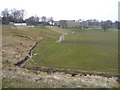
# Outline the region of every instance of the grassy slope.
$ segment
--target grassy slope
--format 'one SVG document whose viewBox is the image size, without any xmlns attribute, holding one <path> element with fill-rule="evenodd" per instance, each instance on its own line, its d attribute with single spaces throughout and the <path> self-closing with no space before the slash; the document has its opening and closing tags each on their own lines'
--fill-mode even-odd
<svg viewBox="0 0 120 90">
<path fill-rule="evenodd" d="M 47 37 L 49 33 L 50 36 L 50 34 L 55 35 L 56 35 L 56 33 L 49 30 L 46 30 L 47 28 L 43 26 L 36 27 L 30 28 L 16 29 L 11 28 L 8 26 L 3 26 L 2 29 L 2 34 L 4 38 L 4 36 L 13 35 L 24 35 L 32 37 L 30 38 L 39 37 Z"/>
<path fill-rule="evenodd" d="M 29 50 L 30 46 L 34 44 L 35 42 L 35 41 L 39 40 L 40 37 L 43 37 L 44 39 L 48 39 L 51 37 L 49 36 L 54 36 L 54 38 L 57 34 L 58 36 L 58 34 L 49 30 L 45 27 L 40 26 L 42 27 L 26 28 L 18 29 L 14 29 L 8 26 L 3 26 L 2 31 L 2 47 L 3 47 L 2 49 L 4 50 L 3 57 L 3 62 L 6 62 L 6 60 L 10 60 L 9 61 L 14 63 L 14 61 L 16 61 L 20 59 L 20 57 L 17 57 L 21 55 L 23 56 L 25 56 L 27 55 L 27 52 L 26 55 L 25 54 L 25 51 Z M 20 35 L 32 38 L 32 40 L 27 39 L 20 37 L 19 37 L 16 35 Z M 23 55 L 21 54 L 24 54 L 25 55 Z M 24 53 L 21 53 L 23 52 L 24 52 Z"/>
<path fill-rule="evenodd" d="M 33 57 L 33 59 L 36 64 L 31 63 L 31 61 L 26 62 L 29 63 L 33 65 L 36 65 L 46 67 L 53 67 L 67 69 L 76 69 L 88 71 L 105 71 L 113 73 L 116 73 L 117 65 L 117 33 L 113 32 L 107 32 L 105 33 L 101 32 L 97 32 L 95 31 L 94 33 L 86 31 L 85 31 L 71 35 L 68 35 L 63 43 L 55 43 L 55 41 L 59 38 L 59 34 L 56 33 L 52 31 L 48 30 L 48 28 L 44 27 L 37 27 L 26 29 L 28 28 L 22 29 L 21 30 L 15 29 L 15 30 L 8 27 L 4 27 L 4 25 L 2 29 L 3 39 L 3 48 L 6 41 L 9 45 L 9 42 L 12 42 L 11 38 L 9 38 L 9 36 L 18 35 L 24 35 L 28 36 L 32 38 L 38 37 L 42 37 L 45 39 L 35 48 L 34 53 L 37 53 L 37 55 Z M 47 88 L 51 87 L 50 85 L 42 82 L 40 83 L 35 83 L 23 81 L 21 81 L 18 79 L 5 79 L 2 84 L 4 88 L 6 87 L 17 88 L 21 87 L 28 88 L 45 87 Z M 103 56 L 105 57 L 98 57 L 98 53 Z M 15 49 L 17 46 L 16 47 L 17 44 L 12 45 Z M 102 63 L 101 66 L 98 65 L 100 61 Z M 96 52 L 94 52 L 92 51 L 92 49 L 93 47 Z M 97 56 L 94 58 L 94 60 L 92 55 Z M 107 54 L 103 55 L 103 53 L 104 52 Z M 4 37 L 7 37 L 7 39 L 4 39 Z M 97 38 L 93 38 L 95 37 L 99 37 L 99 39 Z M 7 54 L 5 58 L 9 56 Z M 95 69 L 91 70 L 91 67 Z M 104 67 L 104 69 L 101 69 L 101 67 Z M 95 59 L 99 59 L 99 61 L 97 60 Z M 102 49 L 107 48 L 104 50 Z M 6 67 L 8 66 L 6 65 L 5 65 Z M 103 42 L 104 40 L 104 44 Z"/>
<path fill-rule="evenodd" d="M 110 32 L 112 31 L 106 32 L 102 32 L 94 30 L 90 31 L 84 30 L 86 31 L 79 32 L 69 35 L 65 37 L 65 41 L 61 43 L 55 43 L 56 39 L 57 38 L 49 35 L 47 36 L 54 37 L 45 40 L 41 43 L 35 48 L 34 53 L 37 53 L 37 55 L 33 57 L 34 63 L 30 61 L 27 63 L 30 65 L 46 67 L 52 68 L 69 69 L 74 69 L 86 71 L 106 72 L 111 73 L 117 73 L 118 65 L 118 55 L 117 57 L 118 51 L 118 44 L 117 32 Z"/>
</svg>

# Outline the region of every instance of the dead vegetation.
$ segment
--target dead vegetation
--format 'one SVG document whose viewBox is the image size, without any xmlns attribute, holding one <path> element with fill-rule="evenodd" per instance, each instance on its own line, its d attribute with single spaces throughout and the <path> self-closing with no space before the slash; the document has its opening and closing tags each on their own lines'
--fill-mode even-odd
<svg viewBox="0 0 120 90">
<path fill-rule="evenodd" d="M 22 68 L 18 67 L 10 67 L 10 68 L 3 71 L 3 80 L 6 81 L 8 80 L 6 79 L 12 78 L 10 79 L 15 79 L 15 78 L 23 82 L 34 83 L 38 84 L 43 83 L 46 85 L 50 86 L 50 88 L 110 88 L 115 87 L 117 88 L 118 83 L 116 82 L 117 78 L 115 77 L 110 78 L 99 76 L 89 75 L 83 76 L 85 75 L 77 75 L 74 77 L 73 78 L 71 74 L 66 74 L 63 72 L 59 73 L 59 72 L 48 74 L 49 73 L 39 71 L 35 72 L 34 71 L 32 72 L 27 69 Z M 38 87 L 34 87 L 36 88 L 40 87 L 40 85 L 36 86 Z M 45 86 L 41 86 L 41 88 L 43 87 Z M 15 83 L 14 81 L 13 83 Z M 25 87 L 24 85 L 23 87 Z M 17 85 L 17 82 L 16 83 Z"/>
<path fill-rule="evenodd" d="M 3 57 L 3 63 L 7 60 L 11 62 L 12 64 L 18 62 L 18 60 L 19 60 L 27 55 L 29 51 L 30 47 L 32 47 L 33 43 L 36 43 L 34 41 L 27 38 L 16 36 L 17 37 L 11 36 L 5 36 L 7 37 L 3 37 L 3 49 L 2 47 L 3 51 L 2 49 Z"/>
</svg>

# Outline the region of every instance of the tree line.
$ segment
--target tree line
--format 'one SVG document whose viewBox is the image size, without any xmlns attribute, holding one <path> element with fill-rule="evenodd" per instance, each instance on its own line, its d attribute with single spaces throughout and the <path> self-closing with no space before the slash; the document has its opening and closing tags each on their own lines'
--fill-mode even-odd
<svg viewBox="0 0 120 90">
<path fill-rule="evenodd" d="M 5 9 L 1 12 L 2 18 L 1 16 L 2 20 L 2 24 L 9 24 L 10 22 L 19 23 L 27 23 L 27 25 L 37 25 L 41 24 L 42 25 L 46 25 L 53 24 L 54 22 L 53 17 L 51 17 L 47 18 L 46 16 L 42 16 L 41 18 L 37 16 L 32 16 L 24 20 L 25 12 L 25 10 L 23 9 L 19 10 L 15 9 L 9 10 L 7 8 Z M 113 26 L 119 29 L 120 29 L 120 22 L 118 21 L 112 22 L 111 20 L 103 21 L 99 22 L 99 21 L 95 19 L 91 19 L 89 20 L 83 21 L 80 19 L 76 20 L 78 21 L 72 20 L 75 22 L 80 22 L 83 27 L 88 27 L 88 25 L 91 26 L 101 26 L 101 27 L 104 31 L 108 29 L 109 28 L 113 27 Z M 59 23 L 60 24 L 64 27 L 66 27 L 66 22 L 68 21 L 64 20 L 60 20 Z"/>
<path fill-rule="evenodd" d="M 46 18 L 48 17 L 43 16 L 40 18 L 37 16 L 32 16 L 24 20 L 25 12 L 25 10 L 24 9 L 20 10 L 15 9 L 9 10 L 7 8 L 5 9 L 1 12 L 2 18 L 2 24 L 6 24 L 7 26 L 10 22 L 19 23 L 27 23 L 29 25 L 35 25 L 39 24 L 48 25 L 49 23 L 53 23 L 53 17 Z M 40 20 L 41 18 L 41 22 Z"/>
<path fill-rule="evenodd" d="M 24 10 L 22 10 L 24 9 L 20 10 L 13 9 L 11 10 L 6 9 L 1 12 L 2 18 L 2 24 L 9 24 L 9 22 L 19 23 L 17 22 L 21 23 L 25 21 L 23 19 L 24 15 Z"/>
<path fill-rule="evenodd" d="M 120 22 L 118 21 L 112 22 L 111 20 L 101 21 L 99 22 L 98 20 L 94 19 L 90 19 L 85 21 L 80 19 L 76 21 L 74 20 L 71 21 L 75 22 L 79 22 L 80 24 L 79 28 L 83 29 L 84 28 L 91 28 L 99 26 L 104 30 L 104 33 L 107 29 L 111 28 L 115 28 L 120 29 Z M 60 20 L 59 22 L 60 26 L 64 28 L 67 27 L 67 20 Z"/>
</svg>

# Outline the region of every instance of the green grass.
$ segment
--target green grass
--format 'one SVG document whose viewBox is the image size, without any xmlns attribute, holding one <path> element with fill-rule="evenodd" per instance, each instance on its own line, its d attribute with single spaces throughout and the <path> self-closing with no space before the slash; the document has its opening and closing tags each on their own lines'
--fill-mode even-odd
<svg viewBox="0 0 120 90">
<path fill-rule="evenodd" d="M 2 29 L 2 34 L 4 38 L 4 36 L 17 35 L 24 35 L 29 36 L 33 38 L 36 37 L 40 37 L 49 38 L 49 34 L 50 35 L 54 36 L 58 34 L 49 30 L 45 27 L 44 26 L 40 26 L 32 28 L 18 29 L 13 29 L 7 26 L 3 26 Z"/>
<path fill-rule="evenodd" d="M 34 63 L 29 60 L 27 63 L 28 65 L 32 65 L 36 66 L 52 68 L 65 69 L 79 70 L 83 71 L 96 72 L 103 72 L 108 73 L 117 74 L 118 68 L 118 33 L 116 32 L 108 31 L 106 32 L 94 30 L 91 31 L 85 30 L 84 31 L 71 34 L 67 36 L 65 36 L 65 41 L 61 43 L 55 43 L 55 41 L 60 37 L 56 36 L 55 37 L 48 35 L 49 37 L 53 37 L 45 40 L 38 44 L 36 48 L 34 49 L 34 53 L 37 53 L 37 55 L 33 57 Z"/>
<path fill-rule="evenodd" d="M 9 45 L 9 43 L 8 41 L 13 41 L 9 39 L 9 35 L 10 36 L 19 35 L 25 35 L 32 38 L 38 37 L 42 37 L 44 38 L 43 41 L 38 44 L 33 51 L 33 53 L 37 53 L 37 55 L 32 58 L 34 62 L 34 63 L 30 60 L 27 61 L 26 64 L 31 67 L 36 66 L 48 68 L 66 69 L 73 70 L 77 70 L 91 72 L 101 72 L 113 74 L 118 74 L 118 32 L 113 32 L 112 30 L 106 31 L 108 32 L 103 32 L 103 30 L 81 30 L 77 28 L 66 28 L 69 30 L 76 31 L 74 32 L 76 33 L 65 36 L 65 41 L 61 43 L 55 43 L 55 41 L 59 39 L 59 34 L 55 32 L 54 32 L 48 28 L 42 26 L 38 27 L 21 29 L 20 30 L 16 29 L 13 29 L 7 26 L 3 26 L 2 30 L 3 44 L 4 46 L 4 42 L 8 42 L 7 44 Z M 49 88 L 53 87 L 52 84 L 43 83 L 43 81 L 41 81 L 38 83 L 23 81 L 18 79 L 14 79 L 7 78 L 3 79 L 2 87 L 5 88 Z M 5 41 L 3 37 L 7 37 L 8 39 L 5 38 Z M 18 44 L 16 44 L 12 46 L 17 47 L 16 45 Z M 116 86 L 112 87 L 116 89 Z M 19 39 L 18 42 L 19 44 Z"/>
<path fill-rule="evenodd" d="M 33 52 L 38 54 L 35 56 L 33 56 L 33 59 L 34 63 L 30 61 L 30 60 L 26 62 L 27 65 L 32 66 L 37 66 L 50 68 L 65 69 L 79 70 L 83 71 L 96 72 L 103 72 L 108 73 L 117 74 L 118 68 L 118 32 L 114 32 L 110 30 L 106 32 L 103 32 L 103 30 L 81 30 L 77 28 L 66 28 L 69 30 L 74 30 L 75 32 L 74 34 L 70 34 L 66 36 L 65 37 L 65 41 L 60 43 L 55 43 L 55 41 L 59 39 L 59 34 L 43 26 L 31 28 L 27 28 L 18 30 L 19 29 L 14 29 L 4 26 L 2 31 L 3 37 L 14 35 L 24 35 L 28 36 L 32 38 L 39 37 L 43 37 L 44 39 L 43 41 L 38 44 L 35 48 Z"/>
</svg>

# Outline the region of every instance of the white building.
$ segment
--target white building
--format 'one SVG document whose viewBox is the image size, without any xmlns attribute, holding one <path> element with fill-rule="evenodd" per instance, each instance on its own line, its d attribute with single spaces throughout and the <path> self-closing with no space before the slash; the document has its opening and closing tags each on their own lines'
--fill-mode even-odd
<svg viewBox="0 0 120 90">
<path fill-rule="evenodd" d="M 14 23 L 14 26 L 27 26 L 27 24 L 25 23 Z"/>
<path fill-rule="evenodd" d="M 27 24 L 25 23 L 18 23 L 10 22 L 9 25 L 14 26 L 27 26 Z"/>
</svg>

